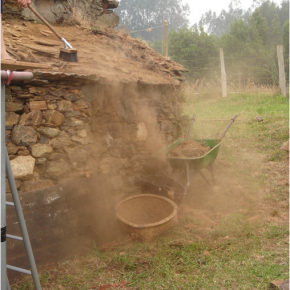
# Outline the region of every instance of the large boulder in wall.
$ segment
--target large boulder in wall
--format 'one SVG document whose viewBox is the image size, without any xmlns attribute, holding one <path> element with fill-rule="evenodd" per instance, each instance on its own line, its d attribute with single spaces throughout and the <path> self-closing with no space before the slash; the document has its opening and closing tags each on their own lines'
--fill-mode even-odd
<svg viewBox="0 0 290 290">
<path fill-rule="evenodd" d="M 75 21 L 78 22 L 74 17 L 72 11 L 77 11 L 77 14 L 84 15 L 86 19 L 90 20 L 90 25 L 100 27 L 115 27 L 119 25 L 119 16 L 110 9 L 118 8 L 119 2 L 114 0 L 82 0 L 69 2 L 66 0 L 54 1 L 56 0 L 32 0 L 32 4 L 36 9 L 48 22 L 53 23 L 61 23 L 67 20 L 74 18 Z M 27 8 L 22 10 L 22 15 L 26 20 L 30 20 L 38 22 L 42 22 Z M 74 7 L 73 7 L 68 3 L 73 3 Z"/>
</svg>

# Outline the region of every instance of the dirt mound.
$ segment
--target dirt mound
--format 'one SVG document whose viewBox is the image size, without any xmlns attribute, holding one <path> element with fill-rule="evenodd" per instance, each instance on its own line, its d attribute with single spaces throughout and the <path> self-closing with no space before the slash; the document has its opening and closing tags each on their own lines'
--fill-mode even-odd
<svg viewBox="0 0 290 290">
<path fill-rule="evenodd" d="M 169 156 L 174 157 L 186 157 L 191 158 L 203 156 L 209 151 L 211 150 L 211 147 L 208 147 L 201 143 L 197 142 L 193 140 L 188 140 L 183 142 L 182 142 L 178 145 L 172 150 L 170 151 Z"/>
<path fill-rule="evenodd" d="M 79 63 L 70 63 L 59 60 L 59 50 L 64 45 L 44 25 L 20 21 L 13 20 L 3 22 L 4 37 L 7 50 L 14 58 L 20 61 L 24 61 L 40 63 L 46 63 L 52 66 L 51 71 L 58 72 L 84 74 L 95 74 L 100 77 L 108 78 L 113 81 L 134 82 L 140 82 L 156 84 L 168 84 L 179 85 L 183 79 L 182 72 L 188 71 L 180 65 L 172 61 L 167 60 L 144 43 L 137 40 L 131 37 L 123 31 L 108 28 L 103 30 L 96 30 L 84 29 L 79 26 L 63 27 L 54 27 L 60 34 L 78 50 Z"/>
</svg>

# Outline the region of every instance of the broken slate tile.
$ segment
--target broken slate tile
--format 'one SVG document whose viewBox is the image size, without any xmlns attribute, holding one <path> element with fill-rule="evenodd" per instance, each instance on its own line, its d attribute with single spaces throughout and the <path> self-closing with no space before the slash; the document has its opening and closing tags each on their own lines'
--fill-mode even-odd
<svg viewBox="0 0 290 290">
<path fill-rule="evenodd" d="M 40 111 L 49 109 L 47 107 L 47 105 L 45 101 L 31 101 L 30 103 L 29 101 L 29 106 L 31 111 L 37 110 Z"/>
<path fill-rule="evenodd" d="M 8 130 L 12 129 L 14 125 L 17 125 L 19 121 L 20 115 L 17 114 L 13 112 L 5 112 L 5 126 L 6 130 Z"/>
<path fill-rule="evenodd" d="M 79 111 L 76 111 L 72 112 L 65 112 L 65 117 L 69 118 L 72 117 L 81 116 L 81 112 Z"/>
<path fill-rule="evenodd" d="M 74 110 L 74 108 L 71 102 L 66 100 L 64 100 L 57 103 L 57 110 L 61 112 L 73 112 Z"/>
<path fill-rule="evenodd" d="M 23 105 L 22 103 L 6 102 L 5 103 L 5 111 L 8 112 L 19 112 L 23 110 Z"/>
</svg>

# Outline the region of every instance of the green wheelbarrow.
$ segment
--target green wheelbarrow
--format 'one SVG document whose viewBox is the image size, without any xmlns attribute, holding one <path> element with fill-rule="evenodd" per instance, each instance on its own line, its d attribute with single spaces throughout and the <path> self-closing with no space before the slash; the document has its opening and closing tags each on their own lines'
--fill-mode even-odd
<svg viewBox="0 0 290 290">
<path fill-rule="evenodd" d="M 237 117 L 236 114 L 231 120 L 227 127 L 219 139 L 188 139 L 190 138 L 176 140 L 176 141 L 168 145 L 167 147 L 160 150 L 154 154 L 154 158 L 164 158 L 164 156 L 169 163 L 170 167 L 174 169 L 185 169 L 187 182 L 185 186 L 185 190 L 184 195 L 186 194 L 192 180 L 196 173 L 200 174 L 201 176 L 206 182 L 211 187 L 215 185 L 215 180 L 213 168 L 213 163 L 217 156 L 224 137 L 231 126 Z M 170 156 L 171 151 L 177 146 L 183 142 L 189 140 L 193 140 L 197 142 L 201 143 L 210 148 L 210 150 L 202 156 L 196 157 L 176 157 Z M 210 172 L 211 176 L 211 180 L 210 182 L 200 170 L 205 168 Z M 189 138 L 191 130 L 193 124 L 195 120 L 195 116 L 194 114 L 187 136 Z"/>
</svg>

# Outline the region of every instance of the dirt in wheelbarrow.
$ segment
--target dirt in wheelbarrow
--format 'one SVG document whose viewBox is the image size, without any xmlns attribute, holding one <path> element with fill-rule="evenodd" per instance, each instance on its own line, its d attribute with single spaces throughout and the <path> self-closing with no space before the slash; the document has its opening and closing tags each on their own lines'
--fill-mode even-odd
<svg viewBox="0 0 290 290">
<path fill-rule="evenodd" d="M 194 158 L 203 156 L 212 149 L 212 147 L 208 147 L 203 144 L 193 140 L 187 140 L 174 147 L 169 153 L 169 156 L 172 157 L 183 157 Z"/>
</svg>

